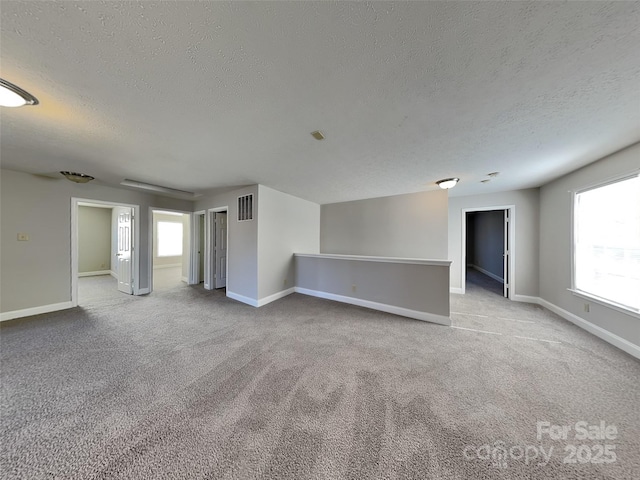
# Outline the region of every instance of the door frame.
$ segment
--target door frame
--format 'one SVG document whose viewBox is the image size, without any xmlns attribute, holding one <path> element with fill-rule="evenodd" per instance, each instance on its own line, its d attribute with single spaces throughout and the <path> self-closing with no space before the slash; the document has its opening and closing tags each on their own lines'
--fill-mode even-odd
<svg viewBox="0 0 640 480">
<path fill-rule="evenodd" d="M 148 291 L 144 292 L 150 294 L 153 290 L 153 240 L 154 242 L 153 229 L 154 224 L 153 217 L 153 211 L 164 211 L 190 215 L 193 213 L 189 211 L 150 206 L 148 210 L 149 225 L 148 226 L 148 277 L 149 286 Z M 192 252 L 191 249 L 188 253 L 189 257 L 188 264 L 189 265 L 188 280 L 191 276 L 192 258 Z M 191 246 L 191 238 L 189 243 Z M 190 230 L 191 228 L 191 222 L 190 224 Z M 190 223 L 192 219 L 190 218 Z"/>
<path fill-rule="evenodd" d="M 227 290 L 228 292 L 229 276 L 229 222 L 229 206 L 222 206 L 224 207 L 219 207 L 208 209 L 205 218 L 205 241 L 206 245 L 205 252 L 205 284 L 204 288 L 208 290 L 215 290 L 215 281 L 214 277 L 215 273 L 215 266 L 213 263 L 215 259 L 213 243 L 214 239 L 214 231 L 215 225 L 214 218 L 214 213 L 218 213 L 223 212 L 227 213 L 227 251 L 226 255 L 227 275 Z"/>
<path fill-rule="evenodd" d="M 71 299 L 72 307 L 77 307 L 79 303 L 78 294 L 79 255 L 78 224 L 78 209 L 79 205 L 84 203 L 114 207 L 122 207 L 133 208 L 133 216 L 132 223 L 133 235 L 132 268 L 133 295 L 139 295 L 147 293 L 147 289 L 141 289 L 139 285 L 140 269 L 139 261 L 140 259 L 140 205 L 97 200 L 85 198 L 71 197 L 71 263 L 70 267 L 71 271 Z"/>
<path fill-rule="evenodd" d="M 461 293 L 465 295 L 466 287 L 466 229 L 466 225 L 467 213 L 489 211 L 509 211 L 509 218 L 508 231 L 510 247 L 509 250 L 508 274 L 509 292 L 508 298 L 513 301 L 515 294 L 515 273 L 516 243 L 515 228 L 516 210 L 515 205 L 496 205 L 498 206 L 476 207 L 462 208 L 462 220 L 461 257 L 461 273 Z"/>
<path fill-rule="evenodd" d="M 206 244 L 206 210 L 199 210 L 191 214 L 191 235 L 190 248 L 191 252 L 190 261 L 190 269 L 188 278 L 189 282 L 189 285 L 197 285 L 200 283 L 199 278 L 199 266 L 198 250 L 205 256 Z M 205 240 L 204 245 L 200 245 L 200 231 L 201 215 L 203 215 L 204 222 Z M 203 263 L 206 270 L 206 258 Z M 206 275 L 203 271 L 203 276 L 206 281 Z"/>
</svg>

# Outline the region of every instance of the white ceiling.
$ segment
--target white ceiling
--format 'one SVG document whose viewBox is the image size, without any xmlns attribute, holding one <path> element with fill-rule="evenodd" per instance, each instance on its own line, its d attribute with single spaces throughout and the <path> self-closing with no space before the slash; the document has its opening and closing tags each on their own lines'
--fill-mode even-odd
<svg viewBox="0 0 640 480">
<path fill-rule="evenodd" d="M 40 106 L 1 110 L 1 159 L 3 168 L 42 174 L 64 170 L 81 171 L 116 186 L 124 177 L 190 191 L 259 183 L 321 204 L 433 189 L 437 179 L 459 175 L 461 182 L 451 193 L 461 195 L 534 187 L 640 140 L 640 2 L 446 2 L 367 3 L 289 2 L 65 2 L 1 1 L 1 77 L 21 86 L 40 99 Z M 492 170 L 502 174 L 488 184 L 479 183 Z M 309 133 L 319 128 L 327 140 L 315 141 Z"/>
</svg>

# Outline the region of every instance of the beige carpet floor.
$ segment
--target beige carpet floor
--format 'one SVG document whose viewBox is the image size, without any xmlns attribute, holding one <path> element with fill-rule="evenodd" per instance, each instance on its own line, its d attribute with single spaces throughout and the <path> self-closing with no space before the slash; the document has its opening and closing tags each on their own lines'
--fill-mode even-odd
<svg viewBox="0 0 640 480">
<path fill-rule="evenodd" d="M 226 298 L 223 292 L 179 285 L 140 298 L 119 294 L 111 277 L 86 278 L 80 282 L 81 308 L 1 324 L 1 369 L 0 466 L 3 478 L 115 478 L 434 479 L 640 479 L 640 362 L 538 306 L 511 302 L 496 295 L 497 287 L 470 272 L 468 294 L 451 296 L 454 329 L 297 294 L 257 309 Z M 607 439 L 575 439 L 577 421 L 593 425 L 616 426 Z M 537 438 L 537 423 L 569 427 L 567 439 Z"/>
</svg>

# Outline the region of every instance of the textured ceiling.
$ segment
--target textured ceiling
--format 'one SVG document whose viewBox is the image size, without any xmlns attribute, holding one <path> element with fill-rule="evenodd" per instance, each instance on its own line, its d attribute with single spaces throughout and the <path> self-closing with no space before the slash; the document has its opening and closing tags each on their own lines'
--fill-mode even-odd
<svg viewBox="0 0 640 480">
<path fill-rule="evenodd" d="M 115 186 L 125 177 L 193 192 L 256 182 L 319 203 L 332 202 L 428 190 L 440 178 L 459 176 L 462 182 L 450 193 L 460 195 L 533 187 L 640 140 L 640 3 L 636 2 L 489 2 L 330 3 L 326 2 L 67 2 L 1 1 L 1 76 L 37 96 L 41 106 L 1 111 L 1 166 L 41 174 L 63 170 L 81 171 Z M 502 173 L 486 185 L 479 182 L 494 170 Z M 315 141 L 309 133 L 320 128 L 327 138 Z"/>
</svg>

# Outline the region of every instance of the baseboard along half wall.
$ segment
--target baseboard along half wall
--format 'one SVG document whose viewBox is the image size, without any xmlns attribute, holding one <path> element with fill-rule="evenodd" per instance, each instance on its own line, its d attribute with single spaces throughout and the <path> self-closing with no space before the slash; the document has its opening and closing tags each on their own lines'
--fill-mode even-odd
<svg viewBox="0 0 640 480">
<path fill-rule="evenodd" d="M 48 313 L 68 309 L 74 307 L 71 301 L 70 301 L 47 305 L 12 311 L 0 313 L 0 321 L 5 321 L 20 318 Z"/>
<path fill-rule="evenodd" d="M 395 306 L 346 296 L 307 289 L 299 287 L 295 287 L 295 292 L 303 294 L 359 306 L 420 320 L 447 326 L 451 326 L 451 321 L 450 317 Z"/>
</svg>

